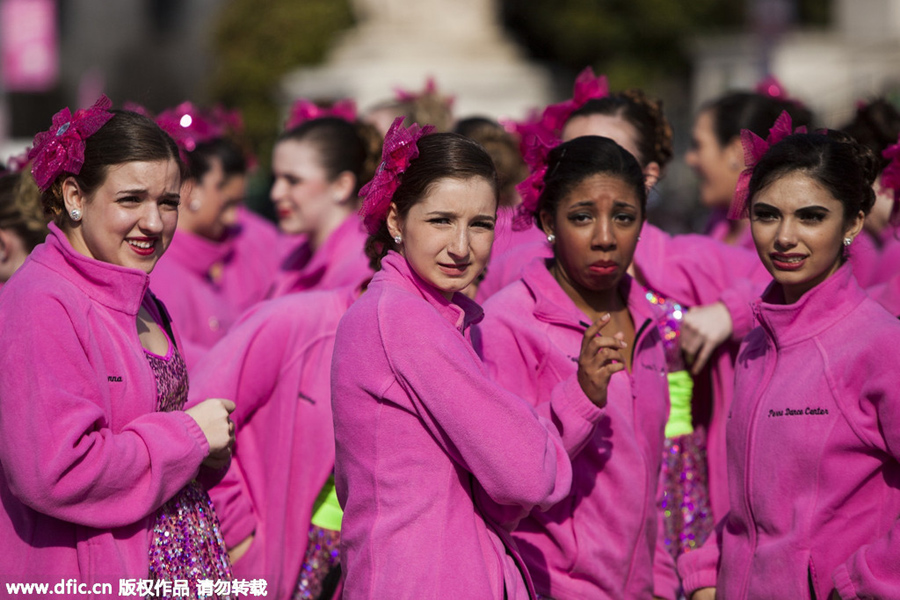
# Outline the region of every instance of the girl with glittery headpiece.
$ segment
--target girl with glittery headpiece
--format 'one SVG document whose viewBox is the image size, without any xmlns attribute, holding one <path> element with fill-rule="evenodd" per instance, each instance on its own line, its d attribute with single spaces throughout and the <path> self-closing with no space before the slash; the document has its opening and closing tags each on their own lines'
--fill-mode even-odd
<svg viewBox="0 0 900 600">
<path fill-rule="evenodd" d="M 199 581 L 221 581 L 220 589 L 230 586 L 231 569 L 212 506 L 200 481 L 211 482 L 227 464 L 234 432 L 228 416 L 235 406 L 230 400 L 208 399 L 185 410 L 188 384 L 186 369 L 166 311 L 148 290 L 150 272 L 171 241 L 176 225 L 182 174 L 177 148 L 169 136 L 145 116 L 112 110 L 105 96 L 92 107 L 72 114 L 66 109 L 54 116 L 52 129 L 37 136 L 29 156 L 45 210 L 53 219 L 46 242 L 38 246 L 0 294 L 0 326 L 4 343 L 0 349 L 0 462 L 3 466 L 0 489 L 5 509 L 0 517 L 3 546 L 0 555 L 2 583 L 74 581 L 79 585 L 56 595 L 82 598 L 86 588 L 113 597 L 124 581 L 148 580 L 153 586 L 183 586 L 183 597 L 200 598 Z"/>
<path fill-rule="evenodd" d="M 482 317 L 481 309 L 461 292 L 479 275 L 490 253 L 498 199 L 496 172 L 490 157 L 477 143 L 455 134 L 429 133 L 429 128 L 403 127 L 399 118 L 389 130 L 379 171 L 365 191 L 363 214 L 370 236 L 366 249 L 377 271 L 366 291 L 340 321 L 335 342 L 332 372 L 336 459 L 336 489 L 344 514 L 340 538 L 345 598 L 465 598 L 521 600 L 534 597 L 529 577 L 508 530 L 531 509 L 546 509 L 566 497 L 571 484 L 571 463 L 553 424 L 539 416 L 530 405 L 492 381 L 469 341 L 470 327 Z M 582 444 L 602 414 L 603 396 L 597 381 L 604 370 L 593 357 L 608 340 L 594 339 L 595 327 L 585 336 L 583 384 L 592 394 L 562 394 L 551 403 L 570 444 Z"/>
<path fill-rule="evenodd" d="M 735 393 L 727 429 L 730 511 L 704 546 L 679 558 L 679 568 L 692 598 L 896 598 L 900 589 L 900 422 L 900 386 L 896 366 L 900 360 L 900 324 L 860 288 L 846 252 L 860 232 L 874 202 L 875 156 L 841 132 L 794 133 L 788 117 L 780 128 L 787 135 L 762 139 L 751 132 L 741 132 L 745 151 L 753 160 L 742 212 L 749 219 L 757 254 L 774 280 L 753 306 L 759 325 L 745 337 L 738 354 Z"/>
<path fill-rule="evenodd" d="M 236 114 L 201 109 L 188 101 L 157 115 L 156 122 L 174 138 L 183 156 L 188 175 L 182 183 L 182 195 L 177 232 L 170 247 L 155 269 L 151 279 L 153 289 L 164 302 L 176 322 L 185 344 L 185 358 L 191 370 L 203 354 L 225 335 L 240 314 L 265 297 L 277 270 L 279 257 L 273 250 L 280 242 L 278 231 L 271 223 L 255 215 L 243 206 L 246 189 L 248 159 L 234 137 L 237 133 L 230 123 L 238 118 Z"/>
<path fill-rule="evenodd" d="M 336 116 L 326 116 L 307 120 L 281 134 L 274 146 L 272 164 L 274 180 L 270 193 L 277 215 L 279 228 L 287 237 L 288 248 L 267 296 L 272 298 L 299 291 L 334 289 L 358 285 L 372 276 L 363 249 L 367 237 L 358 215 L 360 190 L 373 176 L 381 149 L 381 138 L 371 126 Z"/>
<path fill-rule="evenodd" d="M 545 512 L 534 511 L 520 522 L 513 534 L 541 596 L 552 598 L 674 598 L 678 584 L 672 557 L 666 550 L 658 522 L 657 502 L 666 418 L 669 408 L 665 350 L 657 323 L 664 318 L 659 306 L 647 301 L 647 290 L 627 274 L 644 221 L 647 194 L 641 167 L 631 154 L 608 138 L 585 135 L 551 149 L 544 171 L 522 185 L 523 205 L 531 210 L 553 249 L 553 259 L 537 259 L 524 268 L 522 278 L 491 297 L 485 304 L 485 319 L 478 327 L 475 344 L 494 378 L 512 392 L 528 400 L 539 411 L 554 413 L 552 398 L 585 394 L 577 386 L 581 380 L 579 352 L 589 341 L 601 344 L 594 356 L 606 369 L 599 385 L 605 399 L 602 418 L 592 426 L 586 442 L 566 445 L 572 459 L 573 483 L 570 495 Z M 569 432 L 562 428 L 564 443 Z"/>
</svg>

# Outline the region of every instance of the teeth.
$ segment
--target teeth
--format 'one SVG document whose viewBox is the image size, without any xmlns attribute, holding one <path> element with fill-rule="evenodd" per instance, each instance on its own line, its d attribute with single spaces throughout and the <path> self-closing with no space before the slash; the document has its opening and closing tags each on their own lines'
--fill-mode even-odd
<svg viewBox="0 0 900 600">
<path fill-rule="evenodd" d="M 138 248 L 143 249 L 147 249 L 151 248 L 153 244 L 150 242 L 143 242 L 131 240 L 128 240 L 128 243 Z"/>
</svg>

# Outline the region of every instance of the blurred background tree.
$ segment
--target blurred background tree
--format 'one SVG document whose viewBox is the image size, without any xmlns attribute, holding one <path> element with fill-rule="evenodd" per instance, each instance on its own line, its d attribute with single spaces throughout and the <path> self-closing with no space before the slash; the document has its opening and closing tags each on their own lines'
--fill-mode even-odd
<svg viewBox="0 0 900 600">
<path fill-rule="evenodd" d="M 241 109 L 244 118 L 247 141 L 257 152 L 263 168 L 267 168 L 272 145 L 283 123 L 278 86 L 283 75 L 300 66 L 317 64 L 322 61 L 336 34 L 351 27 L 354 21 L 348 0 L 267 0 L 263 4 L 256 0 L 230 0 L 223 5 L 215 30 L 213 43 L 217 69 L 210 79 L 211 100 Z"/>
</svg>

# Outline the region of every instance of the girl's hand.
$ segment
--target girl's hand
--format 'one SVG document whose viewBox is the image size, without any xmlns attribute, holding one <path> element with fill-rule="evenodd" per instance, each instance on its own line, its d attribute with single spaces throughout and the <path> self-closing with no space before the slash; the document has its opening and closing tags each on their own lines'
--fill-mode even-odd
<svg viewBox="0 0 900 600">
<path fill-rule="evenodd" d="M 209 447 L 208 457 L 203 461 L 203 465 L 217 470 L 227 464 L 231 454 L 231 449 L 234 443 L 235 424 L 230 420 L 229 415 L 236 408 L 233 401 L 215 398 L 206 400 L 187 410 L 186 413 L 196 421 L 206 437 Z"/>
<path fill-rule="evenodd" d="M 599 335 L 600 331 L 610 320 L 608 312 L 587 328 L 583 337 L 578 364 L 577 378 L 582 389 L 589 399 L 599 408 L 605 407 L 607 400 L 607 387 L 612 374 L 625 369 L 625 362 L 620 351 L 627 346 L 623 339 L 623 334 L 618 333 L 613 337 Z"/>
<path fill-rule="evenodd" d="M 697 375 L 702 371 L 715 349 L 733 334 L 733 324 L 730 313 L 724 303 L 718 302 L 710 305 L 694 307 L 688 310 L 681 323 L 681 331 L 680 344 L 692 374 Z"/>
<path fill-rule="evenodd" d="M 715 600 L 716 596 L 716 592 L 714 587 L 708 587 L 706 588 L 701 588 L 695 591 L 691 596 L 691 600 Z"/>
</svg>

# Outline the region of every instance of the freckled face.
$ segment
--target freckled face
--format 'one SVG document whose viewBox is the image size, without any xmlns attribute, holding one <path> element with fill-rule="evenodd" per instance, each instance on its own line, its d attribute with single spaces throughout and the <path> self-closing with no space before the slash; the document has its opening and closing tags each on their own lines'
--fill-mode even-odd
<svg viewBox="0 0 900 600">
<path fill-rule="evenodd" d="M 181 182 L 179 167 L 174 160 L 147 162 L 130 162 L 109 167 L 105 180 L 90 197 L 83 195 L 71 177 L 63 184 L 67 211 L 77 207 L 84 215 L 78 223 L 71 222 L 66 228 L 66 235 L 75 250 L 91 258 L 120 266 L 137 269 L 150 273 L 171 242 L 177 224 Z"/>
<path fill-rule="evenodd" d="M 481 177 L 467 179 L 441 179 L 433 184 L 424 198 L 412 206 L 405 217 L 399 218 L 392 206 L 387 225 L 392 236 L 401 235 L 400 251 L 416 274 L 442 292 L 448 299 L 471 284 L 483 270 L 489 258 L 493 241 L 497 207 L 497 200 L 492 185 Z"/>
<path fill-rule="evenodd" d="M 611 289 L 617 286 L 632 260 L 643 221 L 639 198 L 633 188 L 620 178 L 607 175 L 593 175 L 583 180 L 560 201 L 554 214 L 543 212 L 541 218 L 546 233 L 555 235 L 554 252 L 560 273 L 570 286 L 583 291 L 598 291 Z"/>
<path fill-rule="evenodd" d="M 814 179 L 796 170 L 780 177 L 755 194 L 750 204 L 751 229 L 756 247 L 761 260 L 776 282 L 782 285 L 786 302 L 793 303 L 805 293 L 826 279 L 842 265 L 843 238 L 854 239 L 862 227 L 864 216 L 861 211 L 849 223 L 845 221 L 842 203 L 834 197 Z"/>
</svg>

